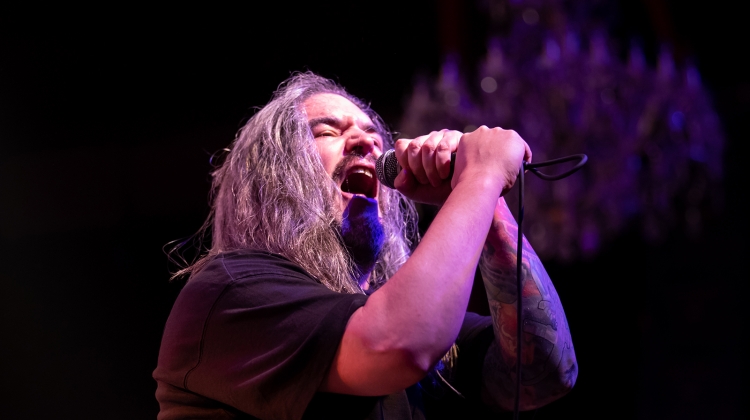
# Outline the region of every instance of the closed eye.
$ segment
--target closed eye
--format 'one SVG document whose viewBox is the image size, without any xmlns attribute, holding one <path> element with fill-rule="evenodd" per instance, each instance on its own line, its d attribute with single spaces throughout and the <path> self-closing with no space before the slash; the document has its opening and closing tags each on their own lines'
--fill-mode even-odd
<svg viewBox="0 0 750 420">
<path fill-rule="evenodd" d="M 319 118 L 315 118 L 308 121 L 309 126 L 313 133 L 315 137 L 317 137 L 322 135 L 327 136 L 337 136 L 338 134 L 337 130 L 334 128 L 340 126 L 340 122 L 338 119 L 331 117 L 321 117 Z"/>
<path fill-rule="evenodd" d="M 328 137 L 326 136 L 334 137 L 338 135 L 338 134 L 333 131 L 329 130 L 324 130 L 326 131 L 316 132 L 314 133 L 314 137 Z"/>
</svg>

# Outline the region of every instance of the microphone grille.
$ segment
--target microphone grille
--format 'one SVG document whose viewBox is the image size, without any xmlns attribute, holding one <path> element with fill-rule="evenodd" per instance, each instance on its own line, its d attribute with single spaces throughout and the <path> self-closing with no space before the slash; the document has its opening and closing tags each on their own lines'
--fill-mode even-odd
<svg viewBox="0 0 750 420">
<path fill-rule="evenodd" d="M 376 165 L 376 175 L 379 181 L 386 186 L 392 189 L 394 188 L 394 181 L 400 171 L 400 166 L 395 156 L 395 150 L 391 149 L 382 154 L 377 160 Z"/>
</svg>

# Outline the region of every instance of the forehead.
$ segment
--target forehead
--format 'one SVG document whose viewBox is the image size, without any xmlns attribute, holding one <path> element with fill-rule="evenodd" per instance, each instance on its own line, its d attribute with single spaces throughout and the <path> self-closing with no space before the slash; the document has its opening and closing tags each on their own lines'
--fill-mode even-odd
<svg viewBox="0 0 750 420">
<path fill-rule="evenodd" d="M 371 119 L 356 105 L 349 100 L 339 95 L 330 93 L 315 94 L 303 102 L 303 107 L 307 115 L 308 120 L 321 117 L 333 117 L 340 120 L 348 119 L 349 116 L 362 122 L 372 123 Z"/>
</svg>

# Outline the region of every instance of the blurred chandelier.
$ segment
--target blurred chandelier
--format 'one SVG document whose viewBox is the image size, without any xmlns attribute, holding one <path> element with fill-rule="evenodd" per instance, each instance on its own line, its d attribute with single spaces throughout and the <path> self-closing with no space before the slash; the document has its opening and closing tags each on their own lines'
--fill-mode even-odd
<svg viewBox="0 0 750 420">
<path fill-rule="evenodd" d="M 574 176 L 551 183 L 528 177 L 525 204 L 525 232 L 541 256 L 567 261 L 594 255 L 606 244 L 629 229 L 638 229 L 645 239 L 656 243 L 675 229 L 683 229 L 688 237 L 700 235 L 706 217 L 717 213 L 721 199 L 722 157 L 724 139 L 721 125 L 695 66 L 689 63 L 679 70 L 665 47 L 658 56 L 655 70 L 648 65 L 641 50 L 634 42 L 625 61 L 610 52 L 613 44 L 601 27 L 594 29 L 584 7 L 592 1 L 574 2 L 576 11 L 558 1 L 492 1 L 485 4 L 494 29 L 476 76 L 461 75 L 456 57 L 446 57 L 437 80 L 422 78 L 413 86 L 399 130 L 404 138 L 443 128 L 471 131 L 481 124 L 516 130 L 531 146 L 535 162 L 583 152 L 589 156 L 589 164 Z M 515 213 L 516 193 L 505 196 Z"/>
</svg>

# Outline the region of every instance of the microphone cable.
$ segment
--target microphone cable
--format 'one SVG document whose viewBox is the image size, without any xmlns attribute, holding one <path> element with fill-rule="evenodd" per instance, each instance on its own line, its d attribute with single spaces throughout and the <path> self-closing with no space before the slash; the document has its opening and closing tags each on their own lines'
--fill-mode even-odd
<svg viewBox="0 0 750 420">
<path fill-rule="evenodd" d="M 525 161 L 519 171 L 517 181 L 519 185 L 519 204 L 517 224 L 518 228 L 517 259 L 517 282 L 516 287 L 518 299 L 517 308 L 517 344 L 516 355 L 517 359 L 516 370 L 517 386 L 514 407 L 514 420 L 518 420 L 520 403 L 521 387 L 521 358 L 523 317 L 522 310 L 522 282 L 523 278 L 522 263 L 523 232 L 522 228 L 524 208 L 524 174 L 527 170 L 543 180 L 552 181 L 562 179 L 572 174 L 585 165 L 588 159 L 585 154 L 577 154 L 565 157 L 532 164 Z M 395 188 L 394 181 L 401 169 L 395 156 L 395 149 L 390 149 L 377 158 L 376 167 L 376 174 L 381 183 L 390 188 Z M 556 175 L 551 175 L 541 172 L 538 168 L 546 167 L 577 160 L 579 162 L 567 171 Z M 452 176 L 455 162 L 455 152 L 451 155 L 450 172 Z"/>
<path fill-rule="evenodd" d="M 524 211 L 524 174 L 527 170 L 544 180 L 551 181 L 562 179 L 572 174 L 585 165 L 588 159 L 585 154 L 579 154 L 532 164 L 524 162 L 519 172 L 518 180 L 519 188 L 518 219 L 517 222 L 518 229 L 517 256 L 517 281 L 516 285 L 517 293 L 517 325 L 516 374 L 517 384 L 514 406 L 514 414 L 513 419 L 518 420 L 520 411 L 521 382 L 521 357 L 523 316 L 522 311 L 522 283 L 523 279 L 522 260 L 523 234 L 522 227 Z M 549 175 L 541 172 L 537 168 L 545 167 L 576 160 L 579 162 L 570 169 L 560 174 L 554 175 Z"/>
</svg>

